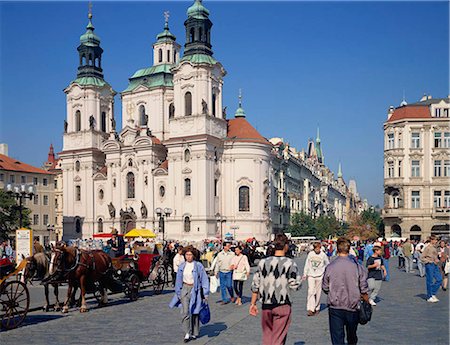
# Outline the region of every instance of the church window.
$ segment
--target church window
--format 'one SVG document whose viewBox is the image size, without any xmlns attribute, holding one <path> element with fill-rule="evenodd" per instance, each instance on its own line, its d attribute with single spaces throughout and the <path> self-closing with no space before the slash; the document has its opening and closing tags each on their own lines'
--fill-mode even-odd
<svg viewBox="0 0 450 345">
<path fill-rule="evenodd" d="M 195 38 L 195 30 L 196 29 L 192 28 L 190 30 L 189 42 L 191 43 L 194 42 Z"/>
<path fill-rule="evenodd" d="M 81 131 L 81 113 L 78 109 L 75 114 L 75 131 Z"/>
<path fill-rule="evenodd" d="M 189 217 L 187 216 L 185 216 L 184 219 L 184 231 L 186 232 L 190 232 L 191 228 L 191 222 Z"/>
<path fill-rule="evenodd" d="M 212 112 L 213 116 L 216 116 L 216 95 L 214 92 L 212 95 Z"/>
<path fill-rule="evenodd" d="M 80 170 L 80 161 L 77 160 L 75 163 L 75 168 L 76 172 L 79 172 Z"/>
<path fill-rule="evenodd" d="M 159 49 L 158 53 L 159 57 L 159 62 L 162 62 L 163 58 L 163 54 L 162 49 Z"/>
<path fill-rule="evenodd" d="M 184 158 L 185 162 L 189 162 L 191 157 L 191 155 L 189 149 L 186 149 L 184 152 Z"/>
<path fill-rule="evenodd" d="M 92 65 L 93 63 L 93 58 L 92 54 L 89 54 L 89 65 Z"/>
<path fill-rule="evenodd" d="M 81 201 L 81 186 L 77 185 L 75 188 L 75 200 L 77 201 Z"/>
<path fill-rule="evenodd" d="M 206 41 L 209 45 L 210 43 L 210 30 L 207 30 L 206 35 Z"/>
<path fill-rule="evenodd" d="M 177 62 L 176 57 L 176 51 L 174 51 L 173 56 L 173 63 L 176 63 Z"/>
<path fill-rule="evenodd" d="M 203 33 L 202 28 L 199 28 L 199 32 L 198 39 L 199 41 L 203 41 Z"/>
<path fill-rule="evenodd" d="M 86 56 L 84 55 L 82 55 L 82 61 L 81 62 L 83 66 L 86 65 Z"/>
<path fill-rule="evenodd" d="M 192 96 L 191 92 L 186 92 L 185 97 L 185 116 L 193 115 L 192 114 Z"/>
<path fill-rule="evenodd" d="M 170 50 L 167 50 L 167 62 L 170 62 L 170 57 L 171 53 L 170 55 Z"/>
<path fill-rule="evenodd" d="M 101 233 L 103 232 L 103 220 L 104 219 L 100 218 L 98 220 L 98 232 Z"/>
<path fill-rule="evenodd" d="M 100 189 L 98 194 L 98 198 L 101 200 L 103 200 L 104 196 L 104 192 L 103 189 Z"/>
<path fill-rule="evenodd" d="M 135 198 L 135 177 L 133 173 L 131 172 L 130 171 L 127 175 L 127 197 L 130 198 Z"/>
<path fill-rule="evenodd" d="M 147 118 L 145 106 L 144 105 L 140 105 L 139 108 L 139 122 L 141 126 L 143 126 L 147 125 L 148 118 Z"/>
<path fill-rule="evenodd" d="M 243 212 L 250 211 L 250 204 L 249 202 L 250 196 L 249 194 L 250 190 L 248 186 L 243 186 L 239 188 L 239 211 L 245 211 Z"/>
<path fill-rule="evenodd" d="M 106 132 L 106 112 L 102 112 L 101 117 L 101 130 L 102 132 Z"/>
<path fill-rule="evenodd" d="M 218 195 L 218 179 L 215 179 L 214 182 L 214 196 L 217 197 Z"/>
<path fill-rule="evenodd" d="M 175 112 L 175 107 L 173 103 L 172 102 L 169 106 L 169 119 L 174 118 Z"/>
<path fill-rule="evenodd" d="M 164 197 L 165 195 L 165 188 L 164 186 L 160 186 L 159 191 L 160 197 Z"/>
<path fill-rule="evenodd" d="M 184 181 L 185 196 L 190 196 L 191 194 L 191 180 L 188 178 L 187 177 Z"/>
</svg>

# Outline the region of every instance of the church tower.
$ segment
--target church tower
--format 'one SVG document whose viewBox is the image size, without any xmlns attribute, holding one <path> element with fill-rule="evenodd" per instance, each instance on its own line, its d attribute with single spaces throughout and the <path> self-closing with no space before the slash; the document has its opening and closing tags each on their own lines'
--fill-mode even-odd
<svg viewBox="0 0 450 345">
<path fill-rule="evenodd" d="M 83 236 L 87 237 L 93 233 L 94 221 L 93 217 L 95 205 L 92 195 L 93 191 L 93 175 L 104 166 L 105 156 L 100 149 L 102 144 L 115 129 L 114 112 L 114 97 L 116 93 L 108 83 L 104 80 L 102 67 L 102 56 L 103 50 L 100 46 L 100 39 L 94 32 L 94 27 L 92 23 L 91 7 L 88 16 L 89 21 L 85 32 L 80 38 L 80 44 L 77 49 L 79 56 L 79 63 L 77 77 L 64 91 L 67 98 L 67 115 L 64 125 L 63 150 L 60 155 L 62 162 L 64 189 L 63 201 L 64 209 L 64 236 L 75 238 Z"/>
</svg>

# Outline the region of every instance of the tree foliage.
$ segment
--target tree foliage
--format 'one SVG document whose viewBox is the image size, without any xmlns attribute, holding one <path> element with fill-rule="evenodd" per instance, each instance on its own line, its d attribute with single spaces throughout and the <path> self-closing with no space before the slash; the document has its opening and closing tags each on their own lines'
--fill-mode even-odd
<svg viewBox="0 0 450 345">
<path fill-rule="evenodd" d="M 351 219 L 350 224 L 349 230 L 347 234 L 348 238 L 359 237 L 361 240 L 376 239 L 381 236 L 384 236 L 384 224 L 380 214 L 372 209 L 368 210 L 364 210 L 361 214 L 356 216 Z"/>
<path fill-rule="evenodd" d="M 314 219 L 310 216 L 302 212 L 294 214 L 291 219 L 291 225 L 288 227 L 287 232 L 290 232 L 293 237 L 308 236 L 314 236 L 320 239 L 326 239 L 331 236 L 332 237 L 340 236 L 345 234 L 347 228 L 347 224 L 342 224 L 333 216 L 321 216 Z"/>
<path fill-rule="evenodd" d="M 11 196 L 3 190 L 0 190 L 0 238 L 7 238 L 9 233 L 19 228 L 20 220 L 20 208 L 16 199 Z M 30 216 L 31 212 L 27 207 L 22 206 L 22 212 L 23 220 L 22 227 L 30 227 Z"/>
</svg>

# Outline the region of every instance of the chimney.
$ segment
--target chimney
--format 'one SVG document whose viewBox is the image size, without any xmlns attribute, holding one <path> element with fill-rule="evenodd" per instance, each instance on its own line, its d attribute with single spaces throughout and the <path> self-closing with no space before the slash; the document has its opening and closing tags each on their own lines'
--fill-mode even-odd
<svg viewBox="0 0 450 345">
<path fill-rule="evenodd" d="M 391 105 L 389 108 L 388 113 L 388 120 L 389 120 L 394 112 L 395 109 L 394 106 Z"/>
<path fill-rule="evenodd" d="M 424 94 L 420 100 L 420 102 L 426 101 L 427 100 L 427 96 L 425 92 Z"/>
<path fill-rule="evenodd" d="M 0 154 L 4 154 L 2 155 L 8 156 L 8 144 L 4 143 L 0 143 Z"/>
</svg>

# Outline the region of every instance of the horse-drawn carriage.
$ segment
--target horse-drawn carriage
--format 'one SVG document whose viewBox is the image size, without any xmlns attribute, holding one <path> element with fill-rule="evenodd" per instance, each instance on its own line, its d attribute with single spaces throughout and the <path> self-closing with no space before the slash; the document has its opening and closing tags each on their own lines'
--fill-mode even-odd
<svg viewBox="0 0 450 345">
<path fill-rule="evenodd" d="M 20 270 L 21 272 L 26 264 L 25 260 L 23 261 L 15 268 L 9 259 L 0 259 L 0 306 L 1 328 L 4 329 L 12 329 L 18 327 L 24 320 L 29 310 L 30 298 L 29 292 L 27 286 L 18 278 Z"/>
</svg>

